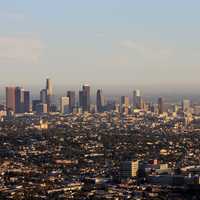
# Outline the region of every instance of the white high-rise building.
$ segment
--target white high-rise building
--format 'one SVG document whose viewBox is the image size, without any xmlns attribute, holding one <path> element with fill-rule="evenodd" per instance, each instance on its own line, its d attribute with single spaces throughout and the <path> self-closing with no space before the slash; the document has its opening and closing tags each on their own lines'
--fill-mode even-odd
<svg viewBox="0 0 200 200">
<path fill-rule="evenodd" d="M 133 107 L 137 109 L 141 109 L 142 100 L 141 97 L 140 90 L 134 90 L 133 93 Z"/>
<path fill-rule="evenodd" d="M 138 89 L 133 92 L 136 97 L 140 97 L 141 95 L 140 90 Z"/>
<path fill-rule="evenodd" d="M 190 110 L 190 100 L 186 99 L 185 98 L 182 102 L 182 111 L 185 112 L 189 112 Z"/>
<path fill-rule="evenodd" d="M 62 114 L 66 114 L 70 113 L 70 110 L 69 97 L 61 97 L 60 100 L 60 111 Z"/>
</svg>

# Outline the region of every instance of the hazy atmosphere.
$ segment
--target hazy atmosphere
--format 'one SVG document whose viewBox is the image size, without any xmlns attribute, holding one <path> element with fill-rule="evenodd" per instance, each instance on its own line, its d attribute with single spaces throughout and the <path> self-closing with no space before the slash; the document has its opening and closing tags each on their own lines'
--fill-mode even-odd
<svg viewBox="0 0 200 200">
<path fill-rule="evenodd" d="M 199 76 L 200 70 L 199 66 L 200 62 L 199 58 L 200 54 L 200 28 L 199 24 L 200 16 L 199 9 L 200 5 L 199 1 L 170 0 L 166 1 L 155 0 L 149 1 L 123 0 L 105 0 L 97 1 L 89 0 L 81 1 L 75 0 L 71 1 L 67 0 L 54 1 L 44 0 L 24 1 L 26 0 L 16 1 L 7 0 L 5 1 L 0 1 L 0 21 L 1 25 L 0 34 L 0 67 L 1 73 L 0 84 L 3 88 L 6 85 L 16 84 L 29 87 L 43 85 L 45 77 L 50 77 L 55 85 L 70 86 L 79 87 L 81 83 L 87 82 L 94 86 L 106 86 L 110 88 L 131 87 L 129 88 L 139 87 L 143 89 L 153 90 L 182 91 L 198 91 L 200 82 Z"/>
<path fill-rule="evenodd" d="M 200 0 L 4 0 L 0 0 L 0 159 L 0 199 L 11 200 L 146 200 L 200 200 L 200 22 Z"/>
</svg>

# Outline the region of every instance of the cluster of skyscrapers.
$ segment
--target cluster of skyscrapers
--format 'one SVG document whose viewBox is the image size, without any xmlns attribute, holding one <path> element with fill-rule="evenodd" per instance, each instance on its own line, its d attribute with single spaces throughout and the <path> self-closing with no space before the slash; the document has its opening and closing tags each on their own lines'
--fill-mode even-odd
<svg viewBox="0 0 200 200">
<path fill-rule="evenodd" d="M 6 106 L 8 110 L 11 110 L 16 113 L 22 113 L 29 112 L 30 110 L 30 93 L 29 91 L 25 91 L 23 88 L 19 87 L 6 87 Z"/>
<path fill-rule="evenodd" d="M 9 110 L 14 112 L 15 113 L 27 113 L 31 111 L 39 113 L 57 112 L 57 106 L 54 104 L 53 99 L 53 89 L 51 80 L 49 78 L 47 79 L 46 80 L 46 87 L 40 91 L 40 97 L 39 99 L 35 99 L 32 101 L 32 105 L 31 107 L 30 100 L 30 93 L 29 91 L 25 91 L 23 88 L 19 87 L 6 87 L 6 106 Z M 70 90 L 66 92 L 66 96 L 64 96 L 60 97 L 60 112 L 64 114 L 71 113 L 78 109 L 82 111 L 83 112 L 90 112 L 90 107 L 91 103 L 90 98 L 90 87 L 88 84 L 84 84 L 79 92 L 79 100 L 80 101 L 76 102 L 76 96 L 75 91 Z M 102 94 L 102 90 L 98 90 L 97 93 L 97 110 L 100 112 L 104 111 L 103 110 L 104 100 Z"/>
<path fill-rule="evenodd" d="M 51 111 L 52 107 L 52 102 L 51 104 L 53 95 L 53 89 L 51 80 L 49 79 L 50 78 L 46 79 L 46 86 L 44 90 L 43 88 L 40 92 L 40 99 L 36 100 L 33 100 L 32 105 L 32 111 L 35 111 L 39 113 L 46 113 Z"/>
<path fill-rule="evenodd" d="M 120 102 L 112 101 L 105 102 L 103 94 L 102 89 L 98 89 L 96 93 L 96 105 L 91 103 L 91 93 L 89 84 L 84 84 L 78 94 L 78 101 L 76 101 L 76 95 L 75 91 L 70 90 L 66 92 L 65 96 L 60 97 L 59 110 L 53 99 L 53 88 L 51 80 L 46 78 L 46 84 L 45 88 L 40 91 L 40 95 L 39 99 L 32 100 L 32 104 L 30 104 L 31 99 L 30 96 L 30 92 L 25 90 L 21 87 L 6 87 L 6 104 L 7 110 L 13 111 L 15 113 L 24 113 L 33 112 L 40 113 L 57 112 L 58 110 L 63 114 L 67 114 L 77 112 L 97 112 L 101 113 L 101 112 L 113 110 L 117 111 L 121 113 L 129 114 L 133 110 L 148 110 L 152 112 L 156 112 L 159 114 L 162 115 L 165 109 L 164 102 L 163 98 L 159 97 L 156 106 L 156 111 L 155 110 L 155 104 L 146 104 L 140 94 L 140 90 L 133 91 L 132 102 L 130 102 L 128 96 L 121 96 Z M 183 100 L 182 105 L 184 112 L 188 111 L 190 107 L 190 100 Z M 176 110 L 175 106 L 173 110 Z"/>
</svg>

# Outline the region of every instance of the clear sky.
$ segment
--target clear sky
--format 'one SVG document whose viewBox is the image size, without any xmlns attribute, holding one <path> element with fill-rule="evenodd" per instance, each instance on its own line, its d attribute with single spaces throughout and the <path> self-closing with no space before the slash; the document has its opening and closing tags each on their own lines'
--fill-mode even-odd
<svg viewBox="0 0 200 200">
<path fill-rule="evenodd" d="M 95 85 L 121 85 L 138 86 L 143 85 L 155 87 L 159 87 L 168 85 L 172 88 L 176 88 L 189 86 L 199 88 L 200 82 L 200 0 L 194 0 L 85 0 L 0 0 L 0 85 L 10 84 L 37 85 L 43 84 L 46 77 L 50 77 L 58 85 L 76 85 L 85 82 Z"/>
</svg>

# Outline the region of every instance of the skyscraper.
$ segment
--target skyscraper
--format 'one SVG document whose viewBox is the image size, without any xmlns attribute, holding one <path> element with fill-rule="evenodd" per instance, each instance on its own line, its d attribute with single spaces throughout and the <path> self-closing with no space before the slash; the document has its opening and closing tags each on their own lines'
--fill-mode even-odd
<svg viewBox="0 0 200 200">
<path fill-rule="evenodd" d="M 189 112 L 190 110 L 190 100 L 186 99 L 185 98 L 182 102 L 182 111 L 185 112 Z"/>
<path fill-rule="evenodd" d="M 83 108 L 81 107 L 83 107 L 83 91 L 81 89 L 79 92 L 79 107 Z"/>
<path fill-rule="evenodd" d="M 48 112 L 47 109 L 47 104 L 41 103 L 37 104 L 36 105 L 36 113 L 39 114 L 44 114 Z"/>
<path fill-rule="evenodd" d="M 23 88 L 19 87 L 6 87 L 6 102 L 7 108 L 12 110 L 16 113 L 20 113 L 29 112 L 30 110 L 30 93 L 29 91 L 25 91 Z"/>
<path fill-rule="evenodd" d="M 24 91 L 24 112 L 28 113 L 29 111 L 30 113 L 30 92 L 28 91 Z"/>
<path fill-rule="evenodd" d="M 46 98 L 47 102 L 46 101 L 47 105 L 47 109 L 49 113 L 50 110 L 51 103 L 53 92 L 52 83 L 50 79 L 48 77 L 46 80 L 46 96 L 47 100 Z"/>
<path fill-rule="evenodd" d="M 39 100 L 33 100 L 32 103 L 32 111 L 36 111 L 37 107 L 37 105 L 43 103 Z"/>
<path fill-rule="evenodd" d="M 97 112 L 103 112 L 104 110 L 104 98 L 102 92 L 102 91 L 103 90 L 99 89 L 98 88 L 96 96 L 96 100 Z"/>
<path fill-rule="evenodd" d="M 46 86 L 47 96 L 52 96 L 53 94 L 52 82 L 48 77 L 46 80 Z"/>
<path fill-rule="evenodd" d="M 142 99 L 140 94 L 140 90 L 136 90 L 134 91 L 133 92 L 133 107 L 137 109 L 141 109 L 142 105 L 141 106 L 142 102 Z"/>
<path fill-rule="evenodd" d="M 67 91 L 67 96 L 69 99 L 69 109 L 70 113 L 72 113 L 74 108 L 75 108 L 75 102 L 76 104 L 75 99 L 75 91 Z"/>
<path fill-rule="evenodd" d="M 90 86 L 86 84 L 84 86 L 83 84 L 82 91 L 79 91 L 79 104 L 83 111 L 85 112 L 85 111 L 89 112 L 90 110 Z"/>
<path fill-rule="evenodd" d="M 158 99 L 158 114 L 163 114 L 164 110 L 164 101 L 162 97 L 161 97 L 159 98 Z"/>
<path fill-rule="evenodd" d="M 15 112 L 18 113 L 23 113 L 24 111 L 24 89 L 20 87 L 16 87 L 15 92 L 15 106 L 16 106 L 15 108 Z"/>
<path fill-rule="evenodd" d="M 40 101 L 43 103 L 47 103 L 47 90 L 46 89 L 42 89 L 40 92 Z"/>
<path fill-rule="evenodd" d="M 69 113 L 70 109 L 69 111 L 69 97 L 61 97 L 60 100 L 60 111 L 62 114 L 66 114 Z"/>
<path fill-rule="evenodd" d="M 129 97 L 127 96 L 121 96 L 121 106 L 129 106 Z"/>
<path fill-rule="evenodd" d="M 15 112 L 15 88 L 17 87 L 6 87 L 6 105 L 7 109 L 10 109 Z"/>
<path fill-rule="evenodd" d="M 126 114 L 130 113 L 129 112 L 129 97 L 127 96 L 121 96 L 121 104 L 120 109 L 121 107 L 121 113 Z"/>
</svg>

